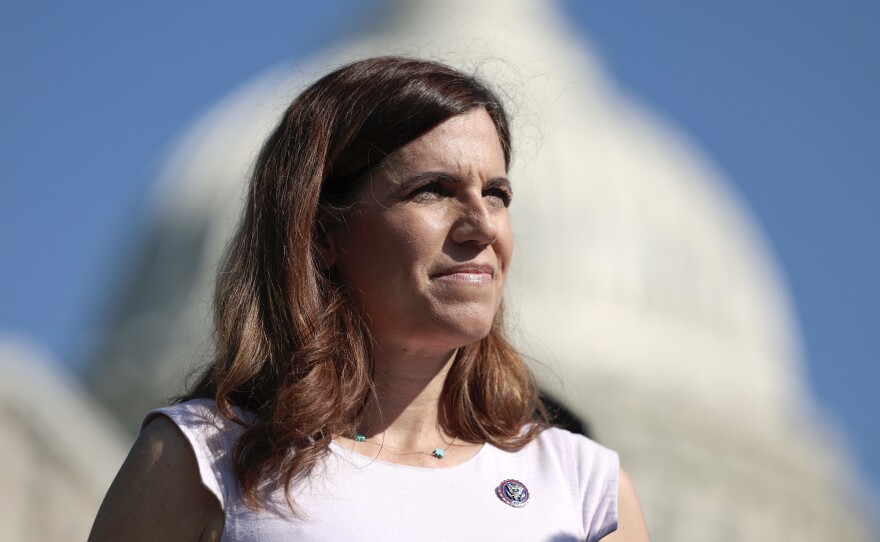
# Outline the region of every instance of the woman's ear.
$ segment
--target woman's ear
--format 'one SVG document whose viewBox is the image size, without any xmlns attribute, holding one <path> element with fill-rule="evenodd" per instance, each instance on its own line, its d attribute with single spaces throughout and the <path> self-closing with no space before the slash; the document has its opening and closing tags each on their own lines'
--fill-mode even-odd
<svg viewBox="0 0 880 542">
<path fill-rule="evenodd" d="M 334 267 L 336 263 L 337 248 L 334 233 L 335 227 L 339 222 L 337 218 L 320 209 L 315 233 L 316 237 L 315 241 L 321 260 L 319 264 L 322 271 L 328 271 Z"/>
</svg>

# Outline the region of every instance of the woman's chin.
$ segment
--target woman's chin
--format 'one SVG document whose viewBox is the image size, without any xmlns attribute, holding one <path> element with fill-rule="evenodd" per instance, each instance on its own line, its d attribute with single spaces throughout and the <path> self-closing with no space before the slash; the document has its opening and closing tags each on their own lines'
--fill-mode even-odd
<svg viewBox="0 0 880 542">
<path fill-rule="evenodd" d="M 373 336 L 381 350 L 388 346 L 398 349 L 425 354 L 429 352 L 436 352 L 438 355 L 473 344 L 483 339 L 492 331 L 492 320 L 464 320 L 460 319 L 456 321 L 436 322 L 431 325 L 424 325 L 406 330 L 397 329 L 388 334 L 373 332 Z"/>
<path fill-rule="evenodd" d="M 488 336 L 492 329 L 498 306 L 494 302 L 489 306 L 479 303 L 471 305 L 459 306 L 454 310 L 441 312 L 437 321 L 438 332 L 447 336 L 460 347 L 474 343 Z"/>
<path fill-rule="evenodd" d="M 460 348 L 477 342 L 488 336 L 492 328 L 492 320 L 481 319 L 483 320 L 472 320 L 470 321 L 460 320 L 447 327 L 442 334 L 448 337 L 448 343 L 455 348 Z"/>
<path fill-rule="evenodd" d="M 493 300 L 489 302 L 452 303 L 436 304 L 416 310 L 412 308 L 395 313 L 384 313 L 381 318 L 366 319 L 372 335 L 378 345 L 396 346 L 412 352 L 441 351 L 453 350 L 478 342 L 490 334 L 498 310 L 497 303 Z"/>
</svg>

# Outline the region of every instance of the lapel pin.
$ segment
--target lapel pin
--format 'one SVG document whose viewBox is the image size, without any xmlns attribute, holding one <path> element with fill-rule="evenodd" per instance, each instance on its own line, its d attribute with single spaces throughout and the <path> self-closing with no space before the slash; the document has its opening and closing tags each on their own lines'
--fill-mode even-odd
<svg viewBox="0 0 880 542">
<path fill-rule="evenodd" d="M 530 496 L 529 491 L 524 484 L 514 479 L 506 479 L 494 490 L 496 494 L 501 501 L 510 506 L 517 508 L 521 508 L 525 506 Z"/>
</svg>

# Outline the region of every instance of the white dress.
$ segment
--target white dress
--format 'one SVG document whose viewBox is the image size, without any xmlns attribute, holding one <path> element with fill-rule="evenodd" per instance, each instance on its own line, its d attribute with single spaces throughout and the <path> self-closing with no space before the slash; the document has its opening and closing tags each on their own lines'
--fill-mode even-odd
<svg viewBox="0 0 880 542">
<path fill-rule="evenodd" d="M 195 452 L 203 485 L 215 495 L 225 513 L 225 526 L 221 540 L 238 542 L 311 541 L 465 541 L 469 540 L 594 541 L 617 529 L 618 455 L 583 436 L 555 428 L 547 429 L 518 452 L 507 452 L 486 443 L 469 461 L 447 468 L 423 468 L 388 463 L 357 454 L 336 443 L 309 479 L 292 488 L 291 495 L 301 517 L 293 517 L 280 490 L 271 494 L 268 509 L 253 511 L 241 500 L 231 464 L 231 448 L 243 429 L 217 415 L 212 400 L 197 399 L 151 411 L 145 421 L 160 413 L 168 417 L 180 428 Z"/>
</svg>

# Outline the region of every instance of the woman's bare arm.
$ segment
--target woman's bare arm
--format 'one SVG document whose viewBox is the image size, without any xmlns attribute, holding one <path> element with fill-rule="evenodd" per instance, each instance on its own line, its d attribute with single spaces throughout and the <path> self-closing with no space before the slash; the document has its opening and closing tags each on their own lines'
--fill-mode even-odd
<svg viewBox="0 0 880 542">
<path fill-rule="evenodd" d="M 621 468 L 620 474 L 618 498 L 618 530 L 602 538 L 602 542 L 649 542 L 649 536 L 639 500 L 632 482 L 626 472 Z"/>
<path fill-rule="evenodd" d="M 110 488 L 99 510 L 88 542 L 127 540 L 132 542 L 152 540 L 175 541 L 218 541 L 224 525 L 224 515 L 216 498 L 201 484 L 194 452 L 179 429 L 167 417 L 159 415 L 152 419 L 142 431 Z"/>
</svg>

